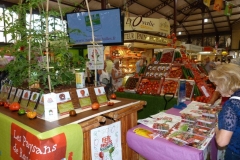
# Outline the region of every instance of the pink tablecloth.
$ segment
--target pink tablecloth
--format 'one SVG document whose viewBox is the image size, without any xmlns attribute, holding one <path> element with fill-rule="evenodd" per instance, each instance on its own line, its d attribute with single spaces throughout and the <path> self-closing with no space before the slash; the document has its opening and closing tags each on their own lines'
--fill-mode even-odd
<svg viewBox="0 0 240 160">
<path fill-rule="evenodd" d="M 153 140 L 137 135 L 133 132 L 134 129 L 139 127 L 144 128 L 150 130 L 152 129 L 148 127 L 141 124 L 138 125 L 128 130 L 127 135 L 127 140 L 128 146 L 134 150 L 148 160 L 203 160 L 203 151 L 191 147 L 185 146 L 179 146 L 162 138 L 157 138 Z M 217 151 L 216 146 L 215 139 L 213 138 L 209 145 L 210 145 L 211 153 L 211 158 L 212 160 L 216 160 L 217 158 Z M 172 108 L 165 112 L 167 113 L 177 115 L 179 115 L 179 109 Z"/>
</svg>

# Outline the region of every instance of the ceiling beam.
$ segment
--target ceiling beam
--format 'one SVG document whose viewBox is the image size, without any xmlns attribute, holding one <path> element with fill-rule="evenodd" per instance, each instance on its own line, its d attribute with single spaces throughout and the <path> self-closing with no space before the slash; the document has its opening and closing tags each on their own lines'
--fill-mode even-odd
<svg viewBox="0 0 240 160">
<path fill-rule="evenodd" d="M 197 25 L 189 25 L 187 26 L 185 25 L 186 28 L 192 27 L 190 28 L 195 27 L 200 27 L 200 24 L 195 24 Z M 218 28 L 223 27 L 228 27 L 229 29 L 229 26 L 227 25 L 223 26 L 219 26 Z M 208 25 L 212 23 L 210 23 L 205 23 L 205 25 Z M 223 22 L 219 22 L 217 23 L 221 23 Z M 215 22 L 215 24 L 216 24 L 216 23 Z M 180 25 L 180 27 L 181 27 L 181 26 Z"/>
<path fill-rule="evenodd" d="M 186 16 L 186 14 L 181 10 L 177 10 L 177 12 L 182 14 Z M 174 9 L 174 7 L 169 4 L 167 4 L 168 6 Z M 165 1 L 161 0 L 160 1 L 164 3 L 164 2 Z"/>
<path fill-rule="evenodd" d="M 76 7 L 77 6 L 69 3 L 64 2 L 60 2 L 61 4 L 72 7 Z M 48 0 L 54 2 L 59 2 L 56 0 Z M 85 3 L 85 0 L 84 1 Z"/>
<path fill-rule="evenodd" d="M 200 18 L 198 19 L 186 21 L 183 22 L 193 22 L 202 20 L 202 18 Z M 212 17 L 213 19 L 216 18 L 220 18 L 224 16 L 219 15 L 221 16 L 216 16 Z M 237 12 L 234 14 L 231 15 L 239 15 L 240 13 L 240 12 Z M 230 20 L 232 19 L 228 19 L 231 21 L 236 20 L 234 19 Z M 200 16 L 202 14 L 199 13 L 198 15 Z M 217 22 L 215 21 L 215 23 L 219 23 Z M 195 15 L 196 17 L 196 14 Z M 221 22 L 222 22 L 222 21 L 221 20 Z"/>
<path fill-rule="evenodd" d="M 172 0 L 166 0 L 166 1 L 160 4 L 149 11 L 143 14 L 142 16 L 144 17 L 148 17 L 152 14 L 156 12 L 164 7 L 169 3 L 172 3 L 174 1 Z"/>
<path fill-rule="evenodd" d="M 223 32 L 219 32 L 219 34 L 218 32 L 219 36 L 227 35 L 231 35 L 231 31 L 225 31 Z M 214 33 L 206 33 L 205 32 L 204 37 L 209 37 L 216 36 L 216 34 Z M 180 40 L 182 39 L 186 39 L 189 37 L 186 35 L 180 35 L 182 36 L 178 35 L 178 40 L 182 41 Z M 197 38 L 202 37 L 202 34 L 192 34 L 191 37 Z"/>
<path fill-rule="evenodd" d="M 77 7 L 75 6 L 74 5 L 75 9 L 71 12 L 80 12 L 81 9 L 87 10 L 86 5 L 86 1 L 84 0 L 80 3 L 79 3 Z M 90 1 L 92 0 L 88 0 L 88 4 Z M 55 1 L 56 1 L 57 0 L 55 0 Z"/>
<path fill-rule="evenodd" d="M 181 9 L 181 12 L 187 12 L 189 10 L 194 8 L 195 5 L 196 7 L 197 1 L 196 1 L 191 4 L 186 6 Z M 175 14 L 172 14 L 168 17 L 171 19 L 173 19 L 174 15 Z M 186 14 L 183 15 L 187 16 L 190 15 L 188 14 L 190 13 Z"/>
<path fill-rule="evenodd" d="M 130 6 L 138 1 L 139 0 L 128 0 L 127 2 L 120 7 L 120 9 L 126 11 L 126 8 L 130 7 Z"/>
<path fill-rule="evenodd" d="M 189 33 L 191 31 L 199 31 L 203 29 L 188 29 Z M 215 29 L 211 27 L 205 27 L 204 29 L 206 30 L 207 29 Z M 228 26 L 223 26 L 225 27 L 218 27 L 221 28 L 228 28 Z"/>
</svg>

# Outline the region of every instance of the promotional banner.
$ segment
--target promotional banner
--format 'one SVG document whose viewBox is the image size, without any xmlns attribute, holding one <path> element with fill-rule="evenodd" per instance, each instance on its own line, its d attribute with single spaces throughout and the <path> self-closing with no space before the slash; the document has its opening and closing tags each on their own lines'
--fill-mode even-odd
<svg viewBox="0 0 240 160">
<path fill-rule="evenodd" d="M 226 2 L 224 13 L 224 15 L 229 16 L 231 16 L 232 12 L 232 10 L 233 4 L 232 4 L 228 2 Z"/>
<path fill-rule="evenodd" d="M 102 45 L 98 45 L 92 46 L 94 45 L 88 45 L 88 58 L 89 60 L 88 65 L 87 67 L 91 70 L 95 70 L 95 63 L 94 58 L 96 54 L 96 69 L 103 69 L 104 67 L 104 47 Z"/>
<path fill-rule="evenodd" d="M 1 140 L 0 147 L 0 160 L 11 160 L 9 159 L 18 160 L 37 160 L 35 159 L 42 160 L 76 160 L 82 160 L 83 152 L 83 134 L 81 126 L 78 124 L 72 124 L 55 128 L 51 130 L 42 133 L 35 130 L 7 116 L 1 113 L 0 114 L 0 142 Z M 28 121 L 34 121 L 33 119 Z"/>
<path fill-rule="evenodd" d="M 121 139 L 121 125 L 120 121 L 113 123 L 110 125 L 105 126 L 94 129 L 91 130 L 91 148 L 92 160 L 122 160 L 122 156 Z"/>
<path fill-rule="evenodd" d="M 210 1 L 212 0 L 203 0 L 203 4 L 207 6 L 208 7 L 210 7 Z"/>
<path fill-rule="evenodd" d="M 213 10 L 220 11 L 221 11 L 221 10 L 223 7 L 223 0 L 215 0 L 213 8 Z"/>
</svg>

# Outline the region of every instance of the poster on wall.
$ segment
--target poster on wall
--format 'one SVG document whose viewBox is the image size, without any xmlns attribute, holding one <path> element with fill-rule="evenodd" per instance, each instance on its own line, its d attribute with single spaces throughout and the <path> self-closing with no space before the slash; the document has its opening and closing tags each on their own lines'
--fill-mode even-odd
<svg viewBox="0 0 240 160">
<path fill-rule="evenodd" d="M 95 56 L 93 55 L 96 55 L 96 69 L 103 69 L 104 65 L 104 47 L 102 45 L 98 45 L 92 46 L 94 45 L 88 45 L 88 57 L 89 61 L 88 64 L 88 68 L 91 70 L 95 70 L 95 63 L 94 58 Z"/>
<path fill-rule="evenodd" d="M 109 125 L 97 128 L 91 130 L 91 148 L 92 160 L 117 160 L 122 160 L 122 156 L 121 139 L 121 125 L 120 121 Z"/>
</svg>

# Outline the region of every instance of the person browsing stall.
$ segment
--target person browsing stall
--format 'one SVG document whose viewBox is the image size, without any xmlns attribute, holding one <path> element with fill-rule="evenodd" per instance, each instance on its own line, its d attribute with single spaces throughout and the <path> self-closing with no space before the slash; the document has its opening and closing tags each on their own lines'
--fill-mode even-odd
<svg viewBox="0 0 240 160">
<path fill-rule="evenodd" d="M 99 81 L 100 85 L 104 86 L 108 84 L 110 81 L 110 77 L 107 71 L 107 68 L 106 70 L 107 64 L 105 60 L 104 64 L 104 68 L 102 70 L 98 70 L 99 77 Z"/>
<path fill-rule="evenodd" d="M 112 77 L 112 83 L 115 88 L 116 91 L 119 87 L 121 87 L 123 83 L 123 79 L 125 76 L 125 75 L 119 67 L 119 65 L 120 61 L 117 59 L 113 61 L 115 62 L 114 63 L 111 75 Z"/>
<path fill-rule="evenodd" d="M 136 63 L 136 73 L 140 73 L 141 69 L 145 66 L 146 66 L 146 56 L 142 55 L 141 59 L 139 59 Z"/>
<path fill-rule="evenodd" d="M 216 140 L 217 144 L 221 147 L 225 147 L 226 146 L 225 160 L 240 160 L 240 124 L 240 66 L 230 63 L 229 64 L 225 64 L 217 66 L 215 70 L 210 71 L 209 76 L 209 80 L 215 84 L 216 84 L 216 90 L 223 96 L 229 96 L 230 94 L 230 98 L 224 103 L 221 111 L 219 112 L 218 117 L 218 125 L 215 129 L 216 136 Z"/>
</svg>

